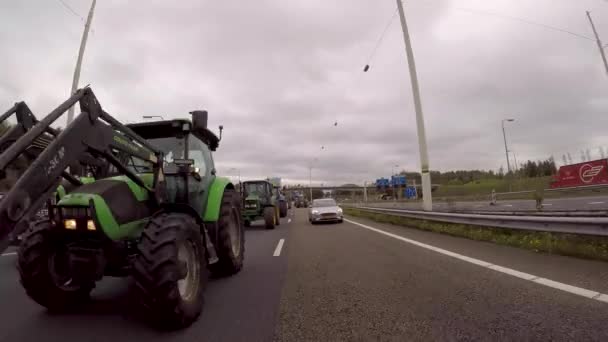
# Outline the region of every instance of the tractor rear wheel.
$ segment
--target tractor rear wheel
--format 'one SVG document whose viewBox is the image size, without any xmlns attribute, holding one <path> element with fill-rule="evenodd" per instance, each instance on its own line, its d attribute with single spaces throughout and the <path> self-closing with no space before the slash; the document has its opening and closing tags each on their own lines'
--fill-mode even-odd
<svg viewBox="0 0 608 342">
<path fill-rule="evenodd" d="M 265 225 L 267 229 L 274 229 L 276 224 L 276 213 L 274 207 L 266 207 L 263 212 L 264 216 Z"/>
<path fill-rule="evenodd" d="M 251 221 L 249 219 L 245 219 L 244 222 L 244 226 L 246 227 L 250 227 L 251 225 Z"/>
<path fill-rule="evenodd" d="M 138 253 L 133 263 L 134 289 L 135 294 L 144 315 L 160 327 L 164 329 L 178 329 L 186 327 L 193 323 L 201 313 L 204 301 L 203 296 L 204 290 L 208 281 L 208 272 L 204 241 L 200 231 L 200 227 L 192 216 L 180 213 L 163 213 L 152 218 L 145 229 L 138 245 Z"/>
<path fill-rule="evenodd" d="M 53 241 L 50 220 L 40 220 L 32 223 L 24 234 L 22 242 L 18 252 L 18 259 L 17 264 L 22 285 L 29 297 L 39 304 L 52 311 L 69 311 L 87 302 L 91 291 L 94 287 L 94 282 L 79 284 L 74 281 L 70 275 L 67 251 L 58 244 Z"/>
<path fill-rule="evenodd" d="M 219 261 L 211 266 L 211 271 L 214 276 L 225 276 L 237 273 L 243 266 L 245 246 L 245 237 L 244 230 L 241 219 L 240 206 L 240 201 L 236 192 L 230 189 L 225 189 L 220 209 L 220 216 L 218 224 L 218 233 L 216 250 Z"/>
</svg>

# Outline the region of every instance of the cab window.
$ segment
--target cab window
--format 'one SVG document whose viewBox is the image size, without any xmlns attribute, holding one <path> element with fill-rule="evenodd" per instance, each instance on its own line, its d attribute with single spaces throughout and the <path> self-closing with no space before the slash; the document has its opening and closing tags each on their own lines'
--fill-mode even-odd
<svg viewBox="0 0 608 342">
<path fill-rule="evenodd" d="M 207 175 L 210 170 L 207 170 L 210 164 L 210 152 L 207 145 L 206 145 L 193 135 L 190 135 L 188 141 L 188 153 L 189 159 L 194 160 L 194 167 L 198 168 L 201 176 Z"/>
</svg>

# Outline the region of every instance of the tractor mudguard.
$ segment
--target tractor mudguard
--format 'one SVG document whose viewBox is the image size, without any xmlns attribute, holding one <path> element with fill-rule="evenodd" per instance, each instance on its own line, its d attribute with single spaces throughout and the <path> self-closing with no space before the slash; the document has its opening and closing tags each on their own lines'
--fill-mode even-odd
<svg viewBox="0 0 608 342">
<path fill-rule="evenodd" d="M 208 222 L 217 222 L 219 218 L 220 214 L 220 209 L 222 201 L 223 193 L 226 188 L 230 189 L 234 189 L 234 185 L 233 185 L 228 178 L 220 177 L 216 177 L 213 181 L 209 188 L 206 207 L 204 212 L 203 221 Z"/>
</svg>

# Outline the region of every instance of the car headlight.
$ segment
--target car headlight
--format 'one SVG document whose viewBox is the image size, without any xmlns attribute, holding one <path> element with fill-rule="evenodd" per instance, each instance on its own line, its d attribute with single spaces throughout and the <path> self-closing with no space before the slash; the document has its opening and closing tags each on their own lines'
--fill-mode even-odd
<svg viewBox="0 0 608 342">
<path fill-rule="evenodd" d="M 312 214 L 315 215 L 319 214 L 319 211 L 317 210 L 312 210 Z"/>
<path fill-rule="evenodd" d="M 337 212 L 340 214 L 344 213 L 342 212 L 344 211 L 340 208 L 338 208 Z"/>
</svg>

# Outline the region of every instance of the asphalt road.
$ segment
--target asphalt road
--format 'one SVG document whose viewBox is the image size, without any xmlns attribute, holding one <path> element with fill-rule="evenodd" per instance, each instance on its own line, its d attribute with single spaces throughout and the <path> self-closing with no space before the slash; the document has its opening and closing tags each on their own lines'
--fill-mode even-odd
<svg viewBox="0 0 608 342">
<path fill-rule="evenodd" d="M 498 200 L 496 205 L 490 205 L 490 201 L 464 201 L 448 203 L 438 201 L 434 201 L 433 206 L 433 211 L 448 211 L 455 210 L 478 211 L 536 211 L 536 202 L 533 200 L 519 200 Z M 543 206 L 543 211 L 596 211 L 600 210 L 604 211 L 608 211 L 608 196 L 592 196 L 588 197 L 554 198 L 545 199 Z M 391 207 L 395 207 L 414 210 L 421 210 L 421 203 L 397 203 L 389 201 L 382 201 L 380 202 L 374 202 L 372 206 Z"/>
<path fill-rule="evenodd" d="M 311 225 L 306 221 L 306 209 L 294 210 L 273 232 L 256 226 L 247 231 L 246 263 L 242 272 L 232 277 L 211 281 L 206 294 L 206 307 L 200 320 L 187 330 L 162 334 L 125 313 L 128 280 L 110 279 L 99 285 L 90 309 L 78 315 L 51 315 L 28 299 L 19 285 L 12 255 L 0 257 L 0 301 L 4 310 L 0 324 L 0 341 L 68 341 L 72 340 L 111 341 L 296 341 L 523 340 L 607 341 L 608 333 L 608 295 L 608 264 L 604 263 L 545 254 L 376 223 L 362 219 L 336 224 Z"/>
<path fill-rule="evenodd" d="M 128 312 L 129 281 L 125 279 L 110 278 L 99 283 L 93 293 L 93 302 L 87 310 L 79 314 L 61 315 L 50 314 L 27 297 L 19 284 L 18 274 L 14 266 L 16 257 L 10 249 L 7 255 L 0 257 L 0 302 L 4 311 L 0 313 L 0 342 L 41 341 L 49 342 L 84 341 L 147 341 L 269 341 L 273 338 L 281 291 L 287 267 L 286 251 L 288 244 L 284 246 L 279 256 L 274 256 L 277 244 L 288 235 L 291 218 L 280 219 L 282 224 L 273 230 L 265 230 L 261 222 L 254 222 L 246 233 L 246 263 L 241 272 L 231 277 L 211 280 L 205 294 L 205 308 L 199 320 L 188 329 L 170 333 L 155 331 Z"/>
</svg>

